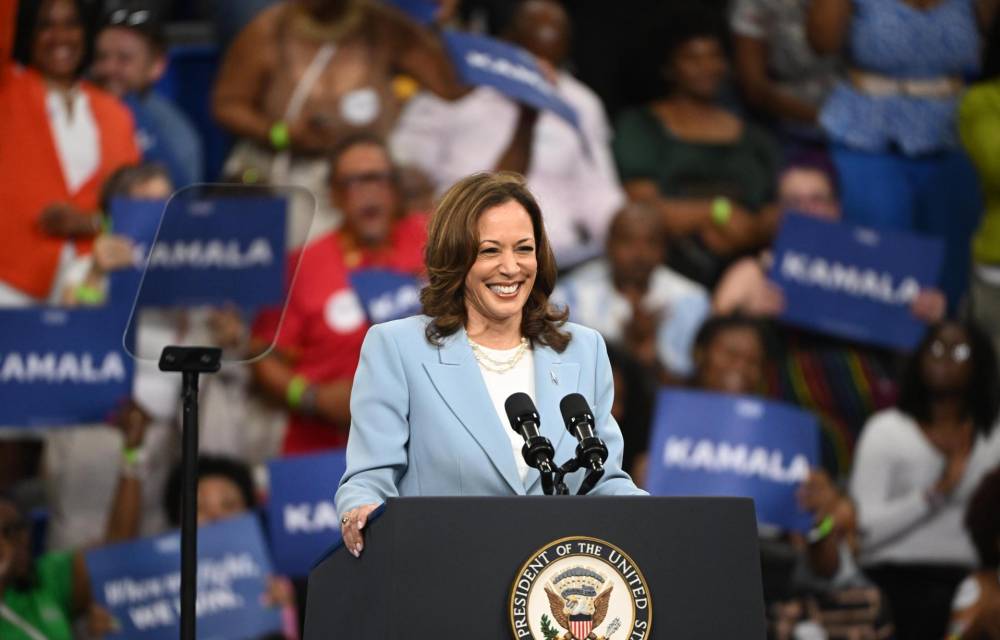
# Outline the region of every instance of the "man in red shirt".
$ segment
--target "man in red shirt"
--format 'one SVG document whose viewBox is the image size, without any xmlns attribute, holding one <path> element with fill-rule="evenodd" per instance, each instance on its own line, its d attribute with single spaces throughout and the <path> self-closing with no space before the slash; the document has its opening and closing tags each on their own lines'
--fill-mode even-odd
<svg viewBox="0 0 1000 640">
<path fill-rule="evenodd" d="M 268 396 L 289 406 L 290 418 L 283 446 L 284 453 L 298 453 L 345 446 L 350 422 L 350 391 L 363 340 L 371 322 L 349 279 L 353 271 L 371 268 L 385 269 L 412 275 L 423 274 L 423 251 L 426 239 L 426 215 L 404 212 L 397 174 L 383 141 L 372 134 L 356 134 L 337 147 L 331 159 L 331 198 L 344 217 L 339 228 L 308 243 L 289 259 L 291 265 L 301 260 L 273 352 L 253 365 L 255 380 Z M 260 340 L 270 340 L 279 313 L 265 312 L 257 321 L 254 334 Z"/>
</svg>

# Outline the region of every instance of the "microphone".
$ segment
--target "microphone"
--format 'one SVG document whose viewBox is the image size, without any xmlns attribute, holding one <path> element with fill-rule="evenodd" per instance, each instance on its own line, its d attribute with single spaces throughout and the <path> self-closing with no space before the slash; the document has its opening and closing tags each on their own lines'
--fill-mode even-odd
<svg viewBox="0 0 1000 640">
<path fill-rule="evenodd" d="M 541 435 L 539 429 L 540 419 L 534 404 L 527 394 L 520 392 L 510 395 L 505 402 L 505 410 L 513 430 L 525 440 L 522 450 L 522 456 L 529 466 L 545 473 L 553 473 L 554 469 L 553 460 L 555 453 L 553 446 L 547 438 Z"/>
<path fill-rule="evenodd" d="M 574 393 L 566 396 L 560 401 L 560 410 L 567 429 L 579 442 L 576 451 L 578 461 L 594 471 L 603 471 L 603 463 L 607 460 L 608 452 L 606 445 L 597 434 L 593 415 L 585 398 L 580 393 Z"/>
</svg>

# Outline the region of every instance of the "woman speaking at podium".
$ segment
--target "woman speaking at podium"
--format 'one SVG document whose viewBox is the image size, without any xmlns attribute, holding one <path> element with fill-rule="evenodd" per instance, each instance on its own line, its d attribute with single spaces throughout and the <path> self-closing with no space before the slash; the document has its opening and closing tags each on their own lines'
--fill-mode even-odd
<svg viewBox="0 0 1000 640">
<path fill-rule="evenodd" d="M 522 438 L 510 427 L 504 406 L 509 395 L 524 392 L 533 399 L 540 418 L 541 434 L 553 442 L 556 464 L 574 457 L 577 441 L 565 428 L 558 405 L 564 396 L 579 392 L 593 409 L 597 432 L 610 452 L 603 476 L 590 493 L 596 495 L 644 495 L 621 468 L 623 437 L 610 413 L 613 397 L 612 373 L 603 339 L 596 331 L 564 321 L 568 312 L 550 307 L 548 300 L 556 281 L 556 268 L 539 207 L 520 176 L 510 173 L 478 173 L 459 181 L 446 193 L 429 223 L 426 261 L 429 283 L 420 294 L 424 314 L 373 326 L 366 335 L 351 394 L 351 424 L 347 449 L 347 468 L 335 498 L 346 546 L 357 557 L 363 548 L 362 530 L 371 511 L 391 496 L 504 496 L 542 493 L 540 474 L 521 459 Z M 574 493 L 585 479 L 583 469 L 565 477 Z"/>
</svg>

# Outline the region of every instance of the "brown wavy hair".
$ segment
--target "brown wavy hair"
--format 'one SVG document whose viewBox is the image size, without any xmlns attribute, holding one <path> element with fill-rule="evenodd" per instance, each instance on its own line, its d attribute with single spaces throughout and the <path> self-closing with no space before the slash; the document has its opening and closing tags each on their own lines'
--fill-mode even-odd
<svg viewBox="0 0 1000 640">
<path fill-rule="evenodd" d="M 555 259 L 545 231 L 540 208 L 519 174 L 508 172 L 484 172 L 471 175 L 459 181 L 446 192 L 429 222 L 425 259 L 429 281 L 420 294 L 423 313 L 433 318 L 426 328 L 426 337 L 431 344 L 440 345 L 443 339 L 459 330 L 467 321 L 464 280 L 477 257 L 479 247 L 478 220 L 484 211 L 514 200 L 527 211 L 533 226 L 538 268 L 533 288 L 523 308 L 521 328 L 523 336 L 535 343 L 550 347 L 558 352 L 564 351 L 572 336 L 559 328 L 567 321 L 568 309 L 558 310 L 548 302 L 556 282 L 557 270 Z"/>
</svg>

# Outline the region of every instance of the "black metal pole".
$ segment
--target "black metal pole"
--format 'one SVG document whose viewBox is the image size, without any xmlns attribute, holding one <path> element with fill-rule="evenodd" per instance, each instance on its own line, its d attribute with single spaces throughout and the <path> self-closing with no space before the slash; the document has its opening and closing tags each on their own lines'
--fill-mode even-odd
<svg viewBox="0 0 1000 640">
<path fill-rule="evenodd" d="M 182 479 L 181 502 L 181 541 L 180 640 L 196 640 L 197 547 L 197 478 L 198 456 L 198 389 L 199 373 L 216 373 L 221 367 L 221 349 L 217 347 L 165 346 L 158 365 L 161 372 L 182 372 Z"/>
<path fill-rule="evenodd" d="M 182 385 L 183 414 L 182 419 L 182 492 L 181 515 L 181 640 L 196 640 L 196 613 L 195 608 L 197 588 L 197 477 L 198 455 L 198 381 L 199 375 L 197 371 L 184 371 Z"/>
</svg>

